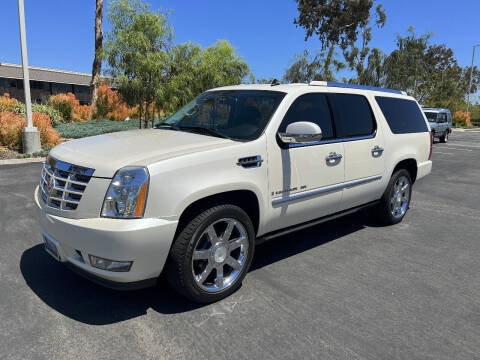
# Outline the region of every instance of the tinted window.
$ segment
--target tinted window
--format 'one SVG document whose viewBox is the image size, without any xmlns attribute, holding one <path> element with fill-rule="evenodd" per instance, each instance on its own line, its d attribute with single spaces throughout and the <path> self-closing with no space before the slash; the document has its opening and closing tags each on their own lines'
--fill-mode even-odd
<svg viewBox="0 0 480 360">
<path fill-rule="evenodd" d="M 415 101 L 411 100 L 386 97 L 376 97 L 376 100 L 380 107 L 384 115 L 391 130 L 395 134 L 412 133 L 419 132 L 427 132 L 428 129 L 421 111 L 418 105 Z"/>
<path fill-rule="evenodd" d="M 432 112 L 426 112 L 424 113 L 427 118 L 428 121 L 431 122 L 436 122 L 437 117 L 438 113 Z"/>
<path fill-rule="evenodd" d="M 325 94 L 312 93 L 303 95 L 296 99 L 287 112 L 279 128 L 279 132 L 285 132 L 288 125 L 295 122 L 304 121 L 312 122 L 318 125 L 322 131 L 322 139 L 330 139 L 335 137 L 335 132 L 333 126 L 330 110 L 327 98 Z"/>
<path fill-rule="evenodd" d="M 345 94 L 329 94 L 334 111 L 335 121 L 340 137 L 344 138 L 349 137 L 364 136 L 373 134 L 376 127 L 371 108 L 366 97 L 361 95 Z"/>
</svg>

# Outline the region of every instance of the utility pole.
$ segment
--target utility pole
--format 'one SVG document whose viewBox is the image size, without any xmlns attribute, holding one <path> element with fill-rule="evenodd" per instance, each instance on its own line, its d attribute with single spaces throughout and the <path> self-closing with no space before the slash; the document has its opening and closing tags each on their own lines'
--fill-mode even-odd
<svg viewBox="0 0 480 360">
<path fill-rule="evenodd" d="M 477 44 L 473 46 L 472 62 L 471 67 L 470 77 L 468 90 L 467 95 L 467 105 L 466 109 L 467 115 L 469 111 L 470 99 L 470 95 L 472 84 L 473 70 L 475 53 L 476 47 L 479 47 L 480 45 L 480 44 Z"/>
<path fill-rule="evenodd" d="M 33 126 L 31 104 L 30 86 L 28 62 L 26 38 L 25 24 L 24 1 L 22 0 L 18 0 L 18 11 L 20 35 L 21 51 L 23 71 L 23 76 L 25 100 L 27 122 L 27 126 L 23 130 L 22 136 L 23 144 L 23 153 L 30 154 L 41 150 L 40 134 L 37 128 Z"/>
</svg>

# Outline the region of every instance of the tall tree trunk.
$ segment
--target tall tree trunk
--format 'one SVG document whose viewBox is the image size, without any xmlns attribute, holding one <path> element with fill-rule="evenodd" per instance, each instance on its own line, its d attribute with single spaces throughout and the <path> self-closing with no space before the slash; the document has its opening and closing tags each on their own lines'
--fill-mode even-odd
<svg viewBox="0 0 480 360">
<path fill-rule="evenodd" d="M 142 127 L 142 118 L 143 108 L 141 103 L 140 102 L 139 109 L 139 129 L 143 128 Z"/>
<path fill-rule="evenodd" d="M 92 67 L 92 76 L 90 85 L 91 103 L 94 107 L 97 99 L 97 85 L 100 79 L 101 64 L 102 62 L 101 55 L 103 40 L 103 30 L 102 26 L 103 16 L 103 0 L 96 0 L 95 23 L 94 30 L 95 28 L 95 52 L 94 59 Z"/>
</svg>

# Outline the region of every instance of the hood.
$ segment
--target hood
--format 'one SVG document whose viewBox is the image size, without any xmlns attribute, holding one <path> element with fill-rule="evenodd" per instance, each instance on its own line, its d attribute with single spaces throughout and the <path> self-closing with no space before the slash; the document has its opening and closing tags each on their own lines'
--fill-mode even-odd
<svg viewBox="0 0 480 360">
<path fill-rule="evenodd" d="M 231 146 L 237 143 L 231 140 L 191 133 L 187 132 L 162 129 L 145 129 L 119 132 L 84 138 L 63 143 L 51 150 L 50 155 L 59 160 L 95 169 L 93 176 L 112 178 L 117 170 L 125 166 L 134 165 L 145 166 L 158 161 L 196 152 Z"/>
</svg>

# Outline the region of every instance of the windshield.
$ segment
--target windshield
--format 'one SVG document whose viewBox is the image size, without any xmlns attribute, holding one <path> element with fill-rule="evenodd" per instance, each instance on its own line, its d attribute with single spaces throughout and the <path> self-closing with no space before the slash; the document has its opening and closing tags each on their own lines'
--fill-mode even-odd
<svg viewBox="0 0 480 360">
<path fill-rule="evenodd" d="M 164 122 L 165 125 L 170 125 L 178 130 L 193 131 L 212 136 L 227 137 L 236 140 L 254 140 L 261 135 L 272 115 L 285 95 L 283 92 L 266 90 L 219 90 L 221 91 L 205 92 L 190 102 Z"/>
<path fill-rule="evenodd" d="M 434 112 L 425 112 L 426 117 L 429 122 L 436 122 L 438 113 Z"/>
</svg>

